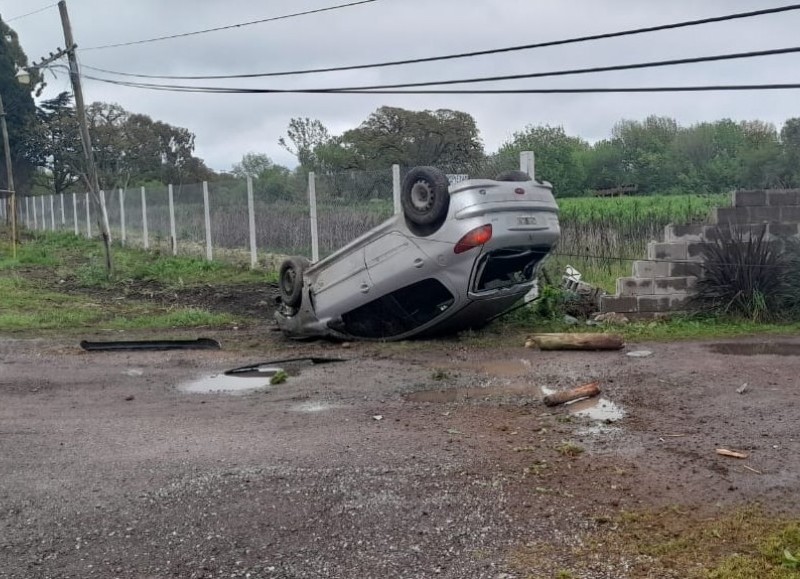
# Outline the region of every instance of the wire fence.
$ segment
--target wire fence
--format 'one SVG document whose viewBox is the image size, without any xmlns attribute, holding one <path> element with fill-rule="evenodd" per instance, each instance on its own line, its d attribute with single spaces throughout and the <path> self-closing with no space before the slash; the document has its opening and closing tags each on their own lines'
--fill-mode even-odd
<svg viewBox="0 0 800 579">
<path fill-rule="evenodd" d="M 153 250 L 165 255 L 186 255 L 207 259 L 276 267 L 285 255 L 303 255 L 315 261 L 332 253 L 400 211 L 401 182 L 411 168 L 394 165 L 383 170 L 313 174 L 291 180 L 291 187 L 277 188 L 268 181 L 228 178 L 213 182 L 107 191 L 100 196 L 107 212 L 112 240 L 121 244 Z M 562 238 L 552 257 L 559 263 L 564 260 L 594 271 L 595 277 L 611 283 L 631 266 L 620 262 L 621 255 L 629 261 L 643 255 L 647 242 L 661 237 L 665 225 L 703 222 L 712 208 L 730 204 L 730 195 L 692 195 L 664 198 L 636 197 L 605 199 L 598 203 L 592 197 L 560 200 Z M 31 229 L 70 231 L 79 236 L 98 237 L 99 207 L 86 192 L 17 198 L 20 224 Z M 468 178 L 494 178 L 505 171 L 520 170 L 534 174 L 532 153 L 523 152 L 519 158 L 499 156 L 475 163 L 441 167 L 452 184 Z"/>
</svg>

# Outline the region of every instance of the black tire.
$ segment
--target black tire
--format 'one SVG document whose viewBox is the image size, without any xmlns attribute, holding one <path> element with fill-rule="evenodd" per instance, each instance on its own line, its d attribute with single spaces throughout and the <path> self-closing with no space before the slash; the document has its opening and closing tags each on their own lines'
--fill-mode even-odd
<svg viewBox="0 0 800 579">
<path fill-rule="evenodd" d="M 288 257 L 281 265 L 279 273 L 279 291 L 283 303 L 291 307 L 297 307 L 301 304 L 302 298 L 303 274 L 310 264 L 309 260 L 304 257 L 296 257 Z"/>
<path fill-rule="evenodd" d="M 513 182 L 522 182 L 531 181 L 532 179 L 529 174 L 523 171 L 511 170 L 513 171 L 506 171 L 502 172 L 496 176 L 495 181 Z"/>
<path fill-rule="evenodd" d="M 448 211 L 450 199 L 449 188 L 449 182 L 445 174 L 435 167 L 414 167 L 406 176 L 403 182 L 401 192 L 401 203 L 404 214 L 409 221 L 415 225 L 424 226 L 444 221 Z"/>
</svg>

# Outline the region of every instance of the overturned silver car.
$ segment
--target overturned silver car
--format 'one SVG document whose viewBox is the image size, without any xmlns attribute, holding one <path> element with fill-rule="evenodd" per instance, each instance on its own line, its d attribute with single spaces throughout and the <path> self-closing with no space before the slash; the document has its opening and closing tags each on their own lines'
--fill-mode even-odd
<svg viewBox="0 0 800 579">
<path fill-rule="evenodd" d="M 302 257 L 287 258 L 281 265 L 279 283 L 281 305 L 275 315 L 279 328 L 290 338 L 331 337 L 341 339 L 401 340 L 411 337 L 437 335 L 481 326 L 512 307 L 532 289 L 539 265 L 560 238 L 558 210 L 550 185 L 532 180 L 525 172 L 513 171 L 500 174 L 495 180 L 473 179 L 450 185 L 445 175 L 434 167 L 416 167 L 403 180 L 401 199 L 403 211 L 314 265 Z"/>
</svg>

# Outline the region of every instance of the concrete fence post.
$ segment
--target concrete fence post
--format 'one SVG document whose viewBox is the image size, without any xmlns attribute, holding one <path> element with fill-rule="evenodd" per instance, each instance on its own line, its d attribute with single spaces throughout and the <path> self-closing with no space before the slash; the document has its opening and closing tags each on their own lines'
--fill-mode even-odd
<svg viewBox="0 0 800 579">
<path fill-rule="evenodd" d="M 27 195 L 25 198 L 25 223 L 27 228 L 30 228 L 30 219 L 29 202 L 29 198 Z"/>
<path fill-rule="evenodd" d="M 315 180 L 315 172 L 311 171 L 308 176 L 308 189 L 310 209 L 310 218 L 312 253 L 312 262 L 316 262 L 319 261 L 319 243 L 318 230 L 317 207 Z"/>
<path fill-rule="evenodd" d="M 397 163 L 392 166 L 393 184 L 393 199 L 394 213 L 395 215 L 400 214 L 402 210 L 401 199 L 401 190 L 400 167 Z"/>
<path fill-rule="evenodd" d="M 124 189 L 120 188 L 118 192 L 119 197 L 120 215 L 120 220 L 121 232 L 120 237 L 121 245 L 125 247 L 126 241 L 126 227 L 125 204 L 125 193 Z"/>
<path fill-rule="evenodd" d="M 143 246 L 145 250 L 149 249 L 149 236 L 147 216 L 146 188 L 142 185 L 141 190 L 142 221 Z"/>
<path fill-rule="evenodd" d="M 254 195 L 252 177 L 248 176 L 247 180 L 248 219 L 249 227 L 250 262 L 251 269 L 255 269 L 257 265 L 257 246 L 255 222 Z"/>
<path fill-rule="evenodd" d="M 171 247 L 173 255 L 177 255 L 177 244 L 175 220 L 173 186 L 171 183 L 168 187 L 169 221 L 170 219 L 170 233 Z"/>
<path fill-rule="evenodd" d="M 77 198 L 77 194 L 72 192 L 73 219 L 74 231 L 75 236 L 79 236 L 79 224 L 78 219 Z"/>
<path fill-rule="evenodd" d="M 51 194 L 49 197 L 50 197 L 50 203 L 51 225 L 51 231 L 55 231 L 56 227 L 55 210 L 54 195 Z"/>
<path fill-rule="evenodd" d="M 85 194 L 86 216 L 87 237 L 90 238 L 92 237 L 91 219 L 90 202 L 90 196 L 88 192 Z"/>
<path fill-rule="evenodd" d="M 527 173 L 533 179 L 535 179 L 535 156 L 533 151 L 521 151 L 520 154 L 520 171 Z"/>
<path fill-rule="evenodd" d="M 45 204 L 45 196 L 41 194 L 40 198 L 41 202 L 41 228 L 43 231 L 47 231 L 47 222 Z"/>
<path fill-rule="evenodd" d="M 65 214 L 65 206 L 64 195 L 65 194 L 61 193 L 59 194 L 60 198 L 60 204 L 61 224 L 62 228 L 64 227 L 66 223 Z"/>
<path fill-rule="evenodd" d="M 34 196 L 31 200 L 33 219 L 33 228 L 34 230 L 38 230 L 39 226 L 38 225 L 38 216 L 36 199 Z"/>
<path fill-rule="evenodd" d="M 211 227 L 208 183 L 204 180 L 203 185 L 204 215 L 205 225 L 206 254 L 206 258 L 209 262 L 213 260 L 212 248 Z"/>
</svg>

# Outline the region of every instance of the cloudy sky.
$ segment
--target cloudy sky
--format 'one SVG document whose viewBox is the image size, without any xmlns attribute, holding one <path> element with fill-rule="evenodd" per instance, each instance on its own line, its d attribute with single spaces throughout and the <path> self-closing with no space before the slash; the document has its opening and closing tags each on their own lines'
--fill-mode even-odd
<svg viewBox="0 0 800 579">
<path fill-rule="evenodd" d="M 518 45 L 779 6 L 789 2 L 773 0 L 383 0 L 344 9 L 184 38 L 117 48 L 91 49 L 99 46 L 240 23 L 345 3 L 337 0 L 67 0 L 81 64 L 122 72 L 170 75 L 238 74 L 367 63 Z M 567 131 L 593 141 L 607 137 L 620 118 L 640 119 L 650 114 L 673 116 L 685 124 L 722 118 L 767 120 L 780 126 L 787 117 L 800 116 L 800 91 L 744 93 L 553 95 L 227 95 L 162 92 L 115 86 L 87 80 L 84 89 L 86 100 L 118 103 L 128 110 L 192 130 L 197 135 L 196 152 L 214 170 L 227 170 L 248 151 L 263 152 L 282 164 L 295 165 L 295 159 L 276 144 L 292 116 L 319 118 L 335 135 L 357 125 L 381 104 L 416 109 L 452 108 L 470 112 L 478 122 L 487 151 L 494 150 L 515 131 L 529 124 L 563 125 Z M 277 88 L 346 86 L 525 73 L 564 68 L 597 66 L 796 46 L 800 11 L 751 19 L 603 41 L 419 65 L 280 78 L 215 81 L 224 86 Z M 524 80 L 484 86 L 488 88 L 624 86 L 800 82 L 800 54 L 747 60 L 556 79 Z M 11 22 L 30 60 L 36 60 L 64 44 L 56 6 Z M 0 0 L 0 14 L 7 20 L 49 5 L 48 0 Z M 45 98 L 69 88 L 67 77 L 49 78 Z"/>
</svg>

